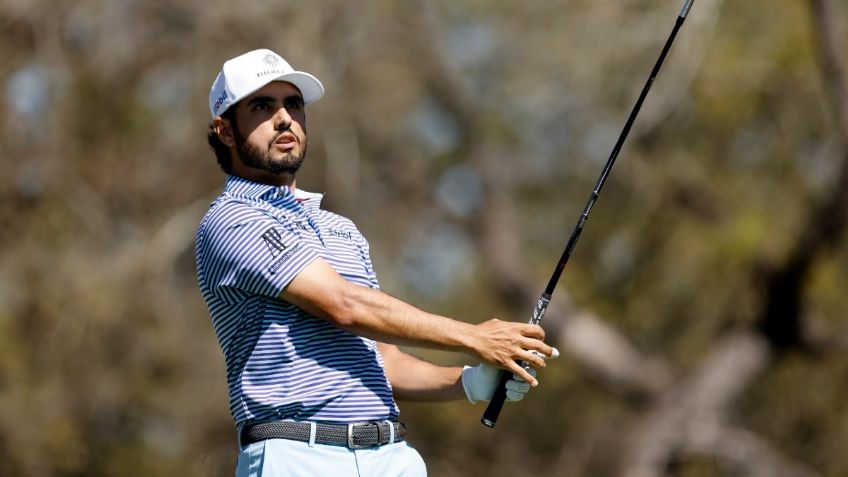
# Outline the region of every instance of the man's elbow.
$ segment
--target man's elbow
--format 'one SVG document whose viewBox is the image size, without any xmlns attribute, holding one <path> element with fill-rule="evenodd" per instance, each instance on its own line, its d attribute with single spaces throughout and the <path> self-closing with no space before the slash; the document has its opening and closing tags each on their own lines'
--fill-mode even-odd
<svg viewBox="0 0 848 477">
<path fill-rule="evenodd" d="M 328 292 L 332 295 L 328 297 L 328 305 L 325 309 L 325 318 L 338 327 L 348 330 L 355 330 L 361 327 L 368 315 L 367 306 L 368 301 L 367 294 L 370 289 L 353 284 L 349 284 Z"/>
</svg>

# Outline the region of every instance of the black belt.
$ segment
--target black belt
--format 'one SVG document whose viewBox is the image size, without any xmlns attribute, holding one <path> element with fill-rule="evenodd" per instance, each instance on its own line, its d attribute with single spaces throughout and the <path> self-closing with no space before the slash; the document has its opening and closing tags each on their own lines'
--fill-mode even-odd
<svg viewBox="0 0 848 477">
<path fill-rule="evenodd" d="M 353 449 L 358 449 L 383 445 L 404 440 L 407 433 L 404 423 L 386 421 L 357 424 L 339 425 L 279 420 L 245 425 L 239 432 L 239 441 L 241 446 L 269 439 L 285 439 L 329 445 L 343 446 Z M 312 426 L 316 427 L 314 437 L 312 433 Z"/>
</svg>

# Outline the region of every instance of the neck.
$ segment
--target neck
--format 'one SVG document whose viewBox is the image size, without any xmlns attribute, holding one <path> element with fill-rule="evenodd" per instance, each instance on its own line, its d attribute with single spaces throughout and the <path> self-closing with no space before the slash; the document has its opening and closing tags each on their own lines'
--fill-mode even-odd
<svg viewBox="0 0 848 477">
<path fill-rule="evenodd" d="M 281 173 L 273 173 L 262 170 L 243 167 L 235 167 L 235 163 L 231 174 L 254 182 L 276 186 L 287 186 L 294 190 L 296 186 L 296 178 L 295 174 Z"/>
</svg>

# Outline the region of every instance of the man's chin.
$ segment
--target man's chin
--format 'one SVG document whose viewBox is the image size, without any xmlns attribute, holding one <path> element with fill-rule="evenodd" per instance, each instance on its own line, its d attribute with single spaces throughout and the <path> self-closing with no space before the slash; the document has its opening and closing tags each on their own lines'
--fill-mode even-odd
<svg viewBox="0 0 848 477">
<path fill-rule="evenodd" d="M 293 156 L 282 159 L 269 161 L 262 169 L 273 174 L 293 174 L 297 172 L 302 164 L 303 159 L 299 157 Z"/>
<path fill-rule="evenodd" d="M 298 171 L 305 157 L 305 154 L 297 154 L 298 151 L 289 151 L 285 152 L 268 150 L 262 152 L 250 147 L 243 146 L 239 152 L 241 161 L 245 166 L 251 169 L 274 175 L 293 174 Z"/>
</svg>

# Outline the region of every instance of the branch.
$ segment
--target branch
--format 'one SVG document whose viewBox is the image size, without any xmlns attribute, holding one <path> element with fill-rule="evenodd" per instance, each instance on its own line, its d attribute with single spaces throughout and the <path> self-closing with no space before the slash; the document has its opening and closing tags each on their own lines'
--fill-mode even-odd
<svg viewBox="0 0 848 477">
<path fill-rule="evenodd" d="M 714 346 L 711 352 L 690 376 L 668 389 L 641 421 L 631 431 L 628 448 L 622 464 L 622 477 L 650 477 L 664 475 L 664 469 L 681 453 L 687 453 L 717 439 L 718 423 L 723 422 L 730 406 L 771 362 L 771 354 L 765 340 L 755 334 L 738 333 L 724 339 Z"/>
<path fill-rule="evenodd" d="M 767 301 L 759 320 L 759 328 L 775 348 L 782 349 L 804 345 L 801 315 L 801 299 L 802 287 L 816 258 L 837 243 L 844 234 L 848 220 L 848 132 L 845 127 L 848 122 L 848 97 L 845 83 L 844 68 L 833 32 L 831 7 L 827 0 L 810 0 L 814 39 L 820 61 L 822 77 L 828 97 L 825 102 L 830 105 L 836 131 L 841 161 L 837 178 L 827 194 L 822 197 L 811 209 L 802 227 L 802 232 L 784 263 L 767 271 L 764 279 Z"/>
<path fill-rule="evenodd" d="M 687 450 L 693 454 L 704 455 L 718 458 L 725 466 L 732 467 L 732 475 L 744 475 L 752 477 L 814 477 L 822 475 L 804 464 L 788 458 L 758 436 L 745 429 L 719 425 L 714 433 L 707 438 L 690 444 Z"/>
</svg>

